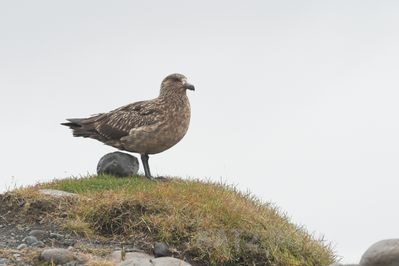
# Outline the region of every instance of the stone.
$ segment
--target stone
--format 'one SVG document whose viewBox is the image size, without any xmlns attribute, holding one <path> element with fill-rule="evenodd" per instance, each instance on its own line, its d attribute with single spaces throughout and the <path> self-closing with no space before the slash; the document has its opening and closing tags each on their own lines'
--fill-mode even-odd
<svg viewBox="0 0 399 266">
<path fill-rule="evenodd" d="M 116 263 L 120 263 L 121 262 L 126 261 L 137 258 L 147 259 L 147 261 L 148 261 L 154 257 L 145 253 L 139 252 L 127 252 L 126 251 L 124 260 L 122 261 L 122 254 L 121 250 L 120 250 L 112 252 L 110 258 L 111 260 Z"/>
<path fill-rule="evenodd" d="M 17 247 L 17 250 L 21 250 L 28 247 L 27 244 L 23 244 L 25 243 L 21 244 Z"/>
<path fill-rule="evenodd" d="M 156 242 L 154 246 L 154 255 L 156 258 L 159 257 L 165 257 L 170 255 L 170 253 L 168 245 L 162 242 Z"/>
<path fill-rule="evenodd" d="M 57 233 L 50 233 L 50 238 L 60 240 L 62 240 L 64 237 L 65 236 Z"/>
<path fill-rule="evenodd" d="M 53 248 L 51 249 L 47 249 L 42 252 L 40 258 L 45 261 L 50 263 L 59 264 L 65 264 L 74 261 L 74 256 L 72 252 L 66 249 L 60 248 Z"/>
<path fill-rule="evenodd" d="M 32 236 L 28 236 L 23 239 L 23 240 L 26 244 L 31 245 L 32 245 L 37 242 L 38 242 L 38 239 L 36 237 Z"/>
<path fill-rule="evenodd" d="M 39 192 L 44 195 L 51 196 L 56 198 L 71 197 L 76 197 L 77 195 L 77 194 L 64 191 L 60 190 L 52 189 L 40 189 Z"/>
<path fill-rule="evenodd" d="M 9 265 L 9 260 L 4 258 L 0 258 L 0 266 L 5 266 Z"/>
<path fill-rule="evenodd" d="M 153 266 L 191 266 L 191 264 L 179 259 L 171 257 L 159 257 L 161 258 L 156 258 L 151 260 Z"/>
<path fill-rule="evenodd" d="M 334 263 L 329 265 L 330 266 L 359 266 L 359 264 L 344 264 L 338 263 Z"/>
<path fill-rule="evenodd" d="M 30 231 L 28 235 L 30 236 L 34 236 L 35 237 L 39 240 L 41 240 L 45 238 L 49 235 L 47 231 L 41 230 L 34 230 Z"/>
<path fill-rule="evenodd" d="M 30 246 L 35 247 L 40 247 L 41 248 L 45 247 L 44 241 L 43 243 L 42 241 L 38 241 L 34 243 Z"/>
<path fill-rule="evenodd" d="M 132 258 L 128 260 L 126 260 L 116 264 L 116 266 L 153 266 L 153 265 L 150 260 L 151 259 L 145 258 Z"/>
<path fill-rule="evenodd" d="M 388 239 L 386 240 L 382 240 L 373 244 L 373 245 L 366 250 L 362 257 L 360 261 L 360 266 L 399 266 L 399 239 Z"/>
<path fill-rule="evenodd" d="M 112 152 L 114 153 L 109 153 L 103 156 L 99 161 L 97 167 L 97 174 L 109 174 L 114 176 L 123 177 L 135 176 L 139 169 L 139 163 L 137 158 L 129 154 L 124 153 L 120 152 Z"/>
</svg>

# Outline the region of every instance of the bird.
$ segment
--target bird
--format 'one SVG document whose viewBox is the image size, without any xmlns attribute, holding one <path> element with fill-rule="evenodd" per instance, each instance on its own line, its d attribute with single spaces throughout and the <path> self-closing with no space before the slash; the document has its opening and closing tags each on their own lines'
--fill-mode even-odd
<svg viewBox="0 0 399 266">
<path fill-rule="evenodd" d="M 109 112 L 97 114 L 86 118 L 79 118 L 65 119 L 68 121 L 60 124 L 69 127 L 72 131 L 74 137 L 81 137 L 94 139 L 120 150 L 140 154 L 146 178 L 154 179 L 151 174 L 149 164 L 149 155 L 160 153 L 170 148 L 179 142 L 185 135 L 189 127 L 191 112 L 190 104 L 186 91 L 188 90 L 195 91 L 195 86 L 187 82 L 187 78 L 181 74 L 175 73 L 164 78 L 161 83 L 159 97 L 149 100 L 135 102 L 118 108 Z"/>
</svg>

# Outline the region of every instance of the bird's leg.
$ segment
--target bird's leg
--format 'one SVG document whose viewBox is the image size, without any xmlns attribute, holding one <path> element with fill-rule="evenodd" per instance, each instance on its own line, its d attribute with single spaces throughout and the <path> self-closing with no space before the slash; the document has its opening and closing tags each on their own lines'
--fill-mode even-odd
<svg viewBox="0 0 399 266">
<path fill-rule="evenodd" d="M 152 179 L 148 162 L 149 157 L 148 154 L 141 154 L 141 158 L 145 173 L 145 176 L 150 179 Z"/>
</svg>

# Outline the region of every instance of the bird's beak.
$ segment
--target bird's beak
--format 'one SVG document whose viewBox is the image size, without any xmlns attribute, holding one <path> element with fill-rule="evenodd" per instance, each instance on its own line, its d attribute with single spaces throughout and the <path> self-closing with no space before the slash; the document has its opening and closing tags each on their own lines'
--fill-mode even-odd
<svg viewBox="0 0 399 266">
<path fill-rule="evenodd" d="M 184 86 L 186 89 L 194 91 L 195 89 L 194 85 L 191 84 L 187 82 L 184 84 Z"/>
</svg>

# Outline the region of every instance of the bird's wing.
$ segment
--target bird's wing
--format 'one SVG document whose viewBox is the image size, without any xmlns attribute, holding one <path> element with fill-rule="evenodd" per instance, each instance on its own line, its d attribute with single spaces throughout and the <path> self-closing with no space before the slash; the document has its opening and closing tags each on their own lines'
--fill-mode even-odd
<svg viewBox="0 0 399 266">
<path fill-rule="evenodd" d="M 129 135 L 130 130 L 138 127 L 152 125 L 159 121 L 159 116 L 163 113 L 162 109 L 158 108 L 154 99 L 149 101 L 144 101 L 138 102 L 121 107 L 108 113 L 102 114 L 96 117 L 93 117 L 96 131 L 103 137 L 109 140 L 118 140 L 123 137 Z"/>
</svg>

